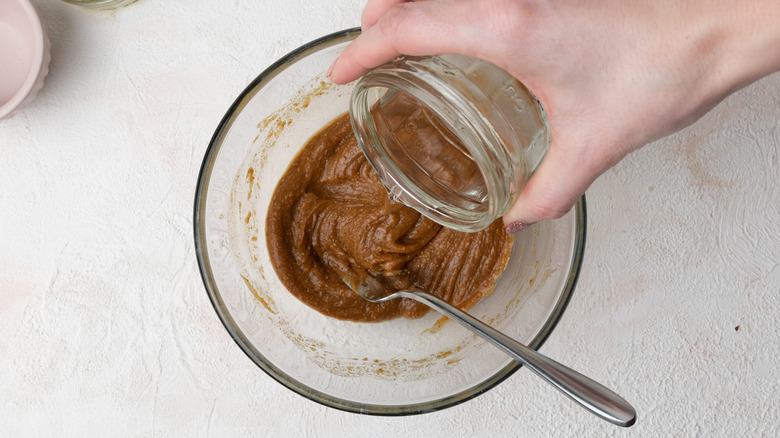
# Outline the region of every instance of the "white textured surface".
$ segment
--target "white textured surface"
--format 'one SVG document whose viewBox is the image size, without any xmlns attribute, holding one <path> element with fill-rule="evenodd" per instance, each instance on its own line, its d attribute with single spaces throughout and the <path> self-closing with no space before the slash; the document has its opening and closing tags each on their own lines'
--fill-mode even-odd
<svg viewBox="0 0 780 438">
<path fill-rule="evenodd" d="M 477 399 L 441 412 L 405 418 L 366 417 L 325 408 L 288 391 L 257 369 L 230 339 L 211 308 L 197 270 L 192 239 L 192 206 L 196 176 L 208 141 L 227 107 L 251 79 L 280 56 L 315 37 L 358 24 L 363 1 L 175 1 L 143 0 L 115 12 L 92 12 L 57 1 L 35 1 L 52 41 L 51 72 L 38 98 L 0 126 L 0 436 L 485 436 L 778 436 L 780 430 L 780 223 L 780 74 L 769 77 L 733 96 L 691 128 L 637 152 L 599 179 L 588 193 L 589 223 L 585 263 L 573 301 L 542 351 L 616 389 L 638 408 L 639 422 L 626 432 L 590 416 L 524 369 Z"/>
</svg>

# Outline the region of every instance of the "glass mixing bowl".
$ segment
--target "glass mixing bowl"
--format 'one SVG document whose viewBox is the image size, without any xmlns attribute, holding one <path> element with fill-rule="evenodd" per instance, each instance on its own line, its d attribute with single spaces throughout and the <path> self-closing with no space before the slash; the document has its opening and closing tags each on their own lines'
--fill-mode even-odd
<svg viewBox="0 0 780 438">
<path fill-rule="evenodd" d="M 220 123 L 207 149 L 197 184 L 194 214 L 195 249 L 205 288 L 218 315 L 233 339 L 252 361 L 274 379 L 299 394 L 328 406 L 357 413 L 387 415 L 417 414 L 446 408 L 486 392 L 521 367 L 517 362 L 462 327 L 432 311 L 419 320 L 400 319 L 378 323 L 357 323 L 331 319 L 304 305 L 288 293 L 274 273 L 264 242 L 267 207 L 276 183 L 303 144 L 332 119 L 348 110 L 352 85 L 334 85 L 324 76 L 329 66 L 345 46 L 360 33 L 354 28 L 320 38 L 288 54 L 259 75 L 237 98 Z M 507 269 L 496 284 L 495 291 L 471 308 L 470 313 L 532 348 L 539 348 L 560 318 L 575 286 L 584 248 L 586 218 L 584 197 L 564 218 L 539 223 L 517 235 Z"/>
</svg>

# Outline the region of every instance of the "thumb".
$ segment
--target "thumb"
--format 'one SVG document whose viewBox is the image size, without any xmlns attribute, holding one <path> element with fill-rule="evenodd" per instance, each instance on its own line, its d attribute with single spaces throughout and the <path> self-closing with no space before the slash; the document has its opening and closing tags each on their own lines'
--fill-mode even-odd
<svg viewBox="0 0 780 438">
<path fill-rule="evenodd" d="M 507 233 L 514 234 L 541 220 L 546 219 L 560 218 L 568 212 L 581 197 L 589 186 L 601 173 L 600 166 L 595 166 L 585 152 L 586 148 L 581 145 L 577 147 L 568 147 L 566 143 L 553 140 L 548 153 L 513 205 L 503 216 L 503 220 Z"/>
</svg>

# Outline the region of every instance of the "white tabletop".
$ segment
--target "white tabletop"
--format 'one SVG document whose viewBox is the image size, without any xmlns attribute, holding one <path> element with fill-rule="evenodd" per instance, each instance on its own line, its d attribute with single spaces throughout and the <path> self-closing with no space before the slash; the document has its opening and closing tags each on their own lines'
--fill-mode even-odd
<svg viewBox="0 0 780 438">
<path fill-rule="evenodd" d="M 358 25 L 363 0 L 308 1 L 143 0 L 113 12 L 92 12 L 54 0 L 35 0 L 52 42 L 51 71 L 37 99 L 0 124 L 0 436 L 425 436 L 585 436 L 777 436 L 780 432 L 780 145 L 780 75 L 771 76 L 735 94 L 692 127 L 634 153 L 597 181 L 588 192 L 588 232 L 584 265 L 572 302 L 541 351 L 615 389 L 638 408 L 638 423 L 627 431 L 594 418 L 523 368 L 487 394 L 441 412 L 401 418 L 362 416 L 324 407 L 287 390 L 258 369 L 228 336 L 207 298 L 195 260 L 192 230 L 193 191 L 203 154 L 217 124 L 238 93 L 263 69 L 295 47 L 328 33 Z"/>
</svg>

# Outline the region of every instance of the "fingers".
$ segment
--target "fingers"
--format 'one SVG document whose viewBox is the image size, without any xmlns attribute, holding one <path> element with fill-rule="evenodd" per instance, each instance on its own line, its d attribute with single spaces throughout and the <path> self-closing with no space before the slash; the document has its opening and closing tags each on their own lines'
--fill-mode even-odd
<svg viewBox="0 0 780 438">
<path fill-rule="evenodd" d="M 559 218 L 568 212 L 602 171 L 600 167 L 592 164 L 584 152 L 585 148 L 581 147 L 573 148 L 552 146 L 539 167 L 527 184 L 517 201 L 503 217 L 503 221 L 509 234 L 514 234 L 543 219 Z"/>
<path fill-rule="evenodd" d="M 409 2 L 411 0 L 369 0 L 363 11 L 361 21 L 361 27 L 364 32 L 375 25 L 380 19 L 384 15 L 394 6 L 403 3 Z"/>
<path fill-rule="evenodd" d="M 335 83 L 346 83 L 358 78 L 369 70 L 393 59 L 401 54 L 412 55 L 428 55 L 444 53 L 457 53 L 470 54 L 469 43 L 474 40 L 466 27 L 456 24 L 468 21 L 468 10 L 461 2 L 452 2 L 443 7 L 435 0 L 419 2 L 401 2 L 395 1 L 374 25 L 365 30 L 361 35 L 348 45 L 330 69 L 329 77 Z M 377 8 L 388 5 L 394 0 L 377 0 Z"/>
</svg>

